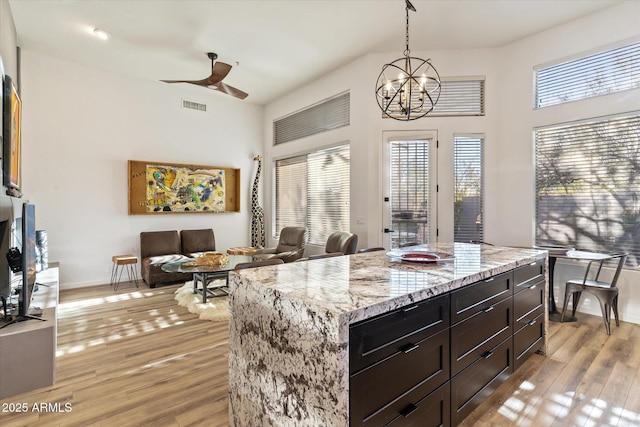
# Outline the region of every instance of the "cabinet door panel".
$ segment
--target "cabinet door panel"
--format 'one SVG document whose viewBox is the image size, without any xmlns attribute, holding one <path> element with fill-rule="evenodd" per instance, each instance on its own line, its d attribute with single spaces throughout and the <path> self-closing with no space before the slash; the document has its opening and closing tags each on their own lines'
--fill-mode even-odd
<svg viewBox="0 0 640 427">
<path fill-rule="evenodd" d="M 408 405 L 403 409 L 401 414 L 391 421 L 387 426 L 396 427 L 447 427 L 450 425 L 450 384 L 448 382 L 415 404 Z M 371 424 L 372 426 L 381 424 Z"/>
<path fill-rule="evenodd" d="M 542 281 L 541 283 L 533 284 L 518 293 L 513 297 L 514 302 L 515 332 L 526 326 L 532 320 L 538 317 L 544 310 L 544 284 Z"/>
<path fill-rule="evenodd" d="M 452 292 L 451 297 L 451 323 L 454 324 L 463 320 L 486 308 L 491 306 L 497 302 L 509 297 L 513 295 L 513 272 L 507 272 L 476 283 L 457 290 Z"/>
<path fill-rule="evenodd" d="M 383 359 L 398 351 L 396 349 L 407 344 L 414 343 L 433 335 L 449 327 L 449 295 L 448 294 L 411 305 L 354 325 L 350 327 L 350 372 L 354 373 Z"/>
<path fill-rule="evenodd" d="M 395 417 L 403 408 L 421 398 L 449 380 L 449 330 L 447 329 L 434 336 L 417 343 L 397 349 L 396 353 L 384 360 L 354 374 L 350 379 L 350 389 L 351 421 L 357 423 L 364 421 L 370 422 L 374 425 L 383 425 Z M 417 394 L 406 395 L 416 389 L 420 389 Z"/>
<path fill-rule="evenodd" d="M 452 425 L 457 425 L 461 421 L 493 392 L 513 372 L 512 363 L 512 339 L 508 338 L 486 355 L 480 358 L 451 380 L 451 401 L 452 415 L 451 419 Z"/>
<path fill-rule="evenodd" d="M 451 329 L 451 366 L 452 374 L 455 375 L 499 343 L 511 336 L 513 332 L 512 305 L 512 299 L 508 298 L 475 314 L 464 321 L 454 325 Z"/>
<path fill-rule="evenodd" d="M 544 331 L 544 313 L 542 312 L 535 318 L 531 320 L 521 329 L 514 335 L 514 353 L 515 357 L 514 364 L 514 368 L 518 369 L 530 355 L 539 349 L 542 344 Z"/>
</svg>

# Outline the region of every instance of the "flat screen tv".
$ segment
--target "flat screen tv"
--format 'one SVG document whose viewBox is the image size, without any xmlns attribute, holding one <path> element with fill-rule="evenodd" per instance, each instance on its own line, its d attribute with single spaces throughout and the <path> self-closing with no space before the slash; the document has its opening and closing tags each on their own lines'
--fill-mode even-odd
<svg viewBox="0 0 640 427">
<path fill-rule="evenodd" d="M 10 324 L 30 319 L 45 320 L 38 317 L 29 315 L 29 308 L 33 291 L 36 281 L 36 246 L 35 205 L 27 203 L 23 203 L 22 208 L 22 217 L 16 220 L 20 222 L 21 229 L 20 231 L 21 237 L 21 257 L 20 261 L 22 282 L 18 296 L 18 311 L 17 315 L 14 319 L 0 327 L 4 327 Z"/>
</svg>

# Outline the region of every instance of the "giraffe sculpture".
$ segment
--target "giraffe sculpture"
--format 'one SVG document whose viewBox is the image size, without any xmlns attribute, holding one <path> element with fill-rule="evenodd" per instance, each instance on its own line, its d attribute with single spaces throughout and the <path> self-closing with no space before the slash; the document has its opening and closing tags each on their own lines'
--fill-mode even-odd
<svg viewBox="0 0 640 427">
<path fill-rule="evenodd" d="M 251 234 L 251 247 L 263 248 L 265 245 L 265 222 L 263 209 L 259 204 L 259 199 L 258 195 L 259 189 L 259 182 L 262 164 L 262 156 L 254 156 L 254 161 L 258 161 L 258 166 L 253 184 L 251 197 L 252 209 Z"/>
</svg>

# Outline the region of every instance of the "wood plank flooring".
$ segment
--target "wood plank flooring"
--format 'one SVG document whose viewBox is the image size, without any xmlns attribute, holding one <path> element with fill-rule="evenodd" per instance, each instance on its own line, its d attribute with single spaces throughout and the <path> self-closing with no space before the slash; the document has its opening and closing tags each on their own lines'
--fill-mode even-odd
<svg viewBox="0 0 640 427">
<path fill-rule="evenodd" d="M 211 427 L 228 425 L 228 322 L 202 321 L 175 302 L 173 296 L 179 285 L 150 289 L 143 285 L 139 290 L 127 283 L 122 283 L 116 293 L 107 285 L 61 292 L 59 310 L 57 376 L 55 385 L 2 400 L 0 409 L 7 409 L 8 403 L 26 403 L 28 412 L 0 412 L 0 425 L 4 427 L 25 426 L 68 427 L 79 426 L 196 426 Z M 640 326 L 622 322 L 620 327 L 612 326 L 612 335 L 607 337 L 600 317 L 579 314 L 579 321 L 574 323 L 550 323 L 549 357 L 534 355 L 461 424 L 465 427 L 507 426 L 622 427 L 640 426 Z M 33 411 L 33 405 L 50 404 L 48 412 Z"/>
</svg>

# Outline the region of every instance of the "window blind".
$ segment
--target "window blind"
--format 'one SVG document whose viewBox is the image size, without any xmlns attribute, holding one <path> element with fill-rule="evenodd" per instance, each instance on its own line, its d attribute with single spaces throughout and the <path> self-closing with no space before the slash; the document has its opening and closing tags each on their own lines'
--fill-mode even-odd
<svg viewBox="0 0 640 427">
<path fill-rule="evenodd" d="M 535 75 L 536 109 L 563 103 L 630 89 L 640 88 L 640 42 L 631 44 L 536 70 Z"/>
<path fill-rule="evenodd" d="M 274 145 L 280 144 L 316 134 L 341 127 L 346 126 L 350 124 L 350 93 L 345 93 L 326 100 L 283 118 L 274 121 Z"/>
<path fill-rule="evenodd" d="M 485 80 L 483 76 L 482 78 L 445 80 L 444 78 L 441 82 L 441 92 L 440 97 L 432 112 L 428 115 L 433 116 L 480 116 L 485 114 L 484 103 L 485 105 Z"/>
<path fill-rule="evenodd" d="M 535 129 L 536 161 L 536 244 L 567 244 L 583 250 L 606 252 L 630 252 L 626 265 L 637 266 L 640 258 L 640 156 L 640 111 L 629 115 L 610 117 Z"/>
<path fill-rule="evenodd" d="M 454 242 L 483 241 L 483 223 L 482 219 L 483 207 L 483 136 L 454 136 Z"/>
<path fill-rule="evenodd" d="M 429 140 L 403 140 L 399 141 L 392 141 L 390 147 L 390 181 L 391 233 L 391 249 L 410 243 L 429 243 L 430 229 L 429 203 L 430 199 L 429 148 Z"/>
<path fill-rule="evenodd" d="M 308 229 L 308 243 L 324 246 L 329 235 L 336 231 L 348 231 L 350 227 L 350 149 L 348 144 L 317 151 L 300 156 L 276 161 L 276 234 L 285 226 L 303 226 Z"/>
</svg>

